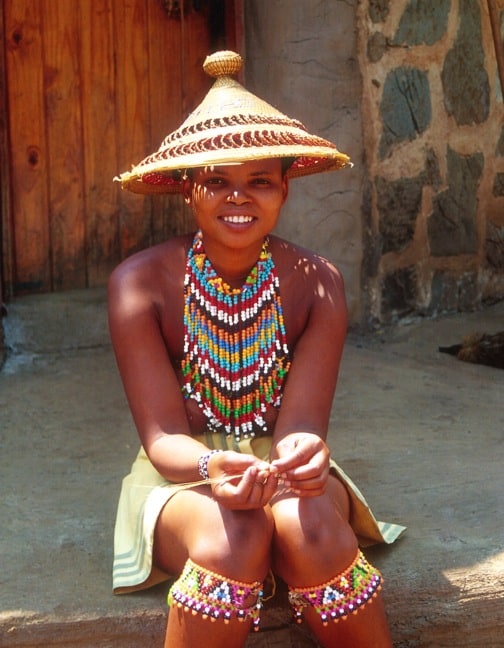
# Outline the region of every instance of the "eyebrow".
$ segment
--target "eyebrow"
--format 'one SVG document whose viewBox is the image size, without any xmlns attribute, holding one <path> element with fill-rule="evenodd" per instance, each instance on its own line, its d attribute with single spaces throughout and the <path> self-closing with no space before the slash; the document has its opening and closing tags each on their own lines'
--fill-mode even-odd
<svg viewBox="0 0 504 648">
<path fill-rule="evenodd" d="M 251 173 L 251 175 L 255 176 L 258 175 L 270 175 L 274 172 L 264 169 L 266 170 L 262 170 Z"/>
<path fill-rule="evenodd" d="M 223 171 L 218 167 L 217 167 L 213 169 L 209 169 L 205 168 L 204 171 L 205 173 L 214 174 L 222 176 L 226 176 L 228 174 L 224 171 Z M 264 169 L 262 170 L 258 170 L 250 173 L 249 175 L 254 176 L 268 175 L 272 175 L 273 172 L 269 170 Z"/>
</svg>

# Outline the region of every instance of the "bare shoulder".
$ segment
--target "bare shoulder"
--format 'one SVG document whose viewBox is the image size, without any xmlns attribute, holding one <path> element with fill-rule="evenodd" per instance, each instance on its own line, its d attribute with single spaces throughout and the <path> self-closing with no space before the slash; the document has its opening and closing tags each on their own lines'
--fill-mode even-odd
<svg viewBox="0 0 504 648">
<path fill-rule="evenodd" d="M 296 286 L 298 290 L 302 288 L 313 297 L 327 297 L 331 296 L 338 299 L 344 298 L 344 282 L 340 271 L 327 259 L 312 251 L 277 237 L 271 237 L 271 247 L 276 266 L 283 286 L 292 284 Z"/>
<path fill-rule="evenodd" d="M 134 304 L 140 308 L 155 303 L 161 298 L 166 299 L 178 288 L 183 284 L 184 266 L 185 257 L 191 238 L 190 236 L 177 237 L 134 254 L 123 261 L 116 267 L 109 278 L 108 287 L 109 303 L 116 301 L 123 302 L 127 297 L 130 305 Z"/>
</svg>

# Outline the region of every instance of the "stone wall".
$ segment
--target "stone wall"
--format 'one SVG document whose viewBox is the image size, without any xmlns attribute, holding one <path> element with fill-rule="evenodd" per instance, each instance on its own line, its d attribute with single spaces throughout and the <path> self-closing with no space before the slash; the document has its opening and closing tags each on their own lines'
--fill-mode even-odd
<svg viewBox="0 0 504 648">
<path fill-rule="evenodd" d="M 472 0 L 364 0 L 358 2 L 331 0 L 248 0 L 244 3 L 248 87 L 288 114 L 303 121 L 309 129 L 333 141 L 354 160 L 353 169 L 291 182 L 291 197 L 278 233 L 320 252 L 341 268 L 345 279 L 352 323 L 367 326 L 413 315 L 435 315 L 447 311 L 475 309 L 485 302 L 504 298 L 504 110 L 486 1 Z"/>
<path fill-rule="evenodd" d="M 487 3 L 476 0 L 413 0 L 394 2 L 387 0 L 369 0 L 358 4 L 359 58 L 363 82 L 363 100 L 362 104 L 365 150 L 369 180 L 363 207 L 364 224 L 363 308 L 367 322 L 392 320 L 412 314 L 434 315 L 447 311 L 475 309 L 485 302 L 504 298 L 504 146 L 503 105 Z"/>
</svg>

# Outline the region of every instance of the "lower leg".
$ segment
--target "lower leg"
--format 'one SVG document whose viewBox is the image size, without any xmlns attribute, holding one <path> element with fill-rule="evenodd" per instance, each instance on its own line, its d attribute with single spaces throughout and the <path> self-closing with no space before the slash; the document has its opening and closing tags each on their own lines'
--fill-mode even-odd
<svg viewBox="0 0 504 648">
<path fill-rule="evenodd" d="M 291 592 L 290 598 L 298 618 L 302 616 L 323 648 L 388 648 L 392 646 L 383 605 L 379 591 L 381 579 L 378 572 L 366 562 L 361 562 L 355 535 L 348 522 L 349 510 L 348 496 L 344 487 L 339 481 L 329 479 L 327 492 L 324 496 L 297 501 L 287 496 L 273 505 L 276 525 L 274 570 L 289 584 Z"/>
<path fill-rule="evenodd" d="M 372 601 L 364 606 L 355 614 L 344 618 L 337 624 L 323 625 L 314 609 L 306 610 L 304 617 L 312 632 L 323 648 L 392 648 L 392 642 L 387 622 L 383 600 L 380 592 Z"/>
<path fill-rule="evenodd" d="M 305 588 L 290 588 L 289 599 L 295 611 L 296 619 L 300 622 L 304 618 L 319 641 L 325 648 L 390 648 L 392 645 L 382 600 L 379 594 L 381 587 L 381 576 L 377 569 L 371 566 L 359 551 L 356 558 L 344 571 L 332 579 L 318 586 L 312 586 Z"/>
<path fill-rule="evenodd" d="M 199 615 L 193 616 L 191 612 L 174 606 L 169 611 L 164 648 L 193 648 L 197 646 L 203 646 L 207 648 L 221 648 L 225 646 L 231 648 L 243 648 L 250 631 L 251 621 L 240 622 L 235 620 L 231 621 L 226 626 L 221 620 L 213 623 Z"/>
<path fill-rule="evenodd" d="M 244 645 L 251 626 L 258 630 L 263 585 L 259 582 L 246 583 L 233 580 L 201 567 L 189 559 L 180 577 L 171 588 L 168 599 L 170 607 L 165 644 L 165 648 L 191 647 L 198 645 L 219 647 L 223 645 L 239 648 Z"/>
<path fill-rule="evenodd" d="M 159 517 L 156 527 L 154 546 L 155 564 L 167 573 L 181 574 L 170 593 L 170 605 L 165 646 L 171 648 L 193 648 L 198 645 L 207 648 L 242 647 L 259 612 L 257 605 L 260 601 L 260 582 L 269 570 L 273 521 L 269 510 L 238 511 L 223 509 L 207 493 L 207 489 L 180 492 L 170 500 Z M 227 603 L 228 595 L 232 604 L 228 610 Z"/>
</svg>

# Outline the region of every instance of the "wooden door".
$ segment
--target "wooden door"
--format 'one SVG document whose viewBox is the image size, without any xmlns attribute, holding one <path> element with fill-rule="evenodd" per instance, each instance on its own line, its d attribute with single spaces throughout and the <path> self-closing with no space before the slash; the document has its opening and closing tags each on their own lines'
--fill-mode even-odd
<svg viewBox="0 0 504 648">
<path fill-rule="evenodd" d="M 0 90 L 5 91 L 0 104 L 0 155 L 2 226 L 2 267 L 4 298 L 29 293 L 88 287 L 104 284 L 112 268 L 125 256 L 190 227 L 187 215 L 178 197 L 146 198 L 124 192 L 111 179 L 157 148 L 166 134 L 176 128 L 209 88 L 210 82 L 201 68 L 205 56 L 214 49 L 236 47 L 236 1 L 219 0 L 4 0 L 1 20 Z"/>
</svg>

